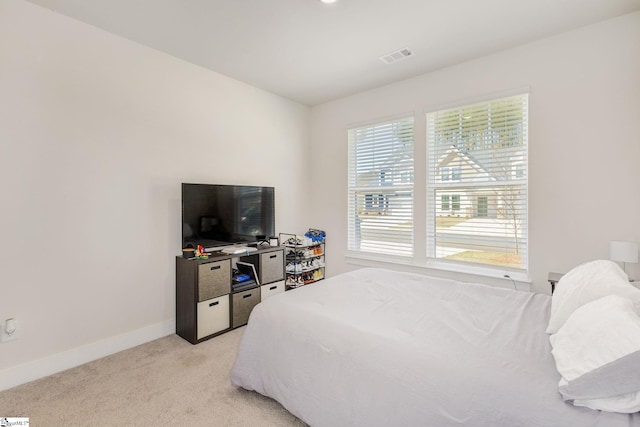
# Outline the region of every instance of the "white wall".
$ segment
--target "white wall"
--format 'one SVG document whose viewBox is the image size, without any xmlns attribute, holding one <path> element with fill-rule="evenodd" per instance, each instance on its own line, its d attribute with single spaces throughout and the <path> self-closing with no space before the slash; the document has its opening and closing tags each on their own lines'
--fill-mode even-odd
<svg viewBox="0 0 640 427">
<path fill-rule="evenodd" d="M 45 373 L 175 331 L 175 255 L 180 254 L 180 182 L 192 182 L 276 186 L 276 230 L 299 232 L 309 225 L 301 210 L 307 203 L 310 182 L 304 162 L 309 156 L 309 108 L 128 41 L 21 0 L 0 0 L 0 237 L 0 321 L 13 316 L 19 321 L 20 339 L 0 345 L 0 390 L 29 378 L 31 372 Z"/>
<path fill-rule="evenodd" d="M 312 155 L 315 163 L 327 165 L 327 169 L 315 169 L 313 181 L 313 208 L 315 223 L 328 231 L 327 264 L 328 276 L 359 268 L 345 261 L 347 226 L 346 218 L 347 148 L 346 129 L 355 124 L 405 113 L 416 113 L 416 168 L 425 168 L 425 109 L 432 107 L 525 87 L 530 87 L 530 229 L 530 273 L 534 291 L 548 292 L 547 273 L 551 271 L 564 272 L 578 263 L 598 258 L 608 258 L 610 240 L 640 241 L 640 119 L 640 13 L 634 13 L 537 42 L 312 108 Z M 416 193 L 424 193 L 425 175 L 416 173 Z M 424 199 L 417 202 L 416 217 L 425 217 Z M 635 264 L 631 275 L 640 278 L 640 270 Z M 418 230 L 417 237 L 426 235 L 423 227 Z M 431 274 L 448 275 L 441 272 L 426 271 Z M 483 278 L 463 277 L 468 280 Z"/>
</svg>

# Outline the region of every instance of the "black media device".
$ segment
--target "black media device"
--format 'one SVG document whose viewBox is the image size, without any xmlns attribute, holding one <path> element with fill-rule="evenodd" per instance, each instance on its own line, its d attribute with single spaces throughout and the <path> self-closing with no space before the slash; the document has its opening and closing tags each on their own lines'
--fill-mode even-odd
<svg viewBox="0 0 640 427">
<path fill-rule="evenodd" d="M 254 242 L 258 239 L 275 234 L 275 189 L 271 187 L 228 185 L 198 184 L 182 183 L 182 247 L 202 245 L 206 251 L 212 251 L 218 248 L 236 243 Z"/>
</svg>

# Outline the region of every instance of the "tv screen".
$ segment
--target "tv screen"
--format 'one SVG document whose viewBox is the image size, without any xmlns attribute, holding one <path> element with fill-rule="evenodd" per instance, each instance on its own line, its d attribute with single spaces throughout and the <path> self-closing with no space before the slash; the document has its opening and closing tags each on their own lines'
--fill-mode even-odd
<svg viewBox="0 0 640 427">
<path fill-rule="evenodd" d="M 241 242 L 254 242 L 260 238 L 274 236 L 275 230 L 274 187 L 224 185 L 182 183 L 182 247 L 202 245 L 208 252 L 218 247 Z"/>
</svg>

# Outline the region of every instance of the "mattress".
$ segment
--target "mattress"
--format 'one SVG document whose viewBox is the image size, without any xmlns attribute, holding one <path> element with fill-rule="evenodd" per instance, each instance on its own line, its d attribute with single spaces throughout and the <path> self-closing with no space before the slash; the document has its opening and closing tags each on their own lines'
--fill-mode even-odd
<svg viewBox="0 0 640 427">
<path fill-rule="evenodd" d="M 254 308 L 241 342 L 232 372 L 232 383 L 275 399 L 296 416 L 312 426 L 598 426 L 606 427 L 640 426 L 639 414 L 626 415 L 576 407 L 563 401 L 558 391 L 559 374 L 556 369 L 545 329 L 549 320 L 551 297 L 544 295 L 379 269 L 365 268 L 270 298 Z"/>
</svg>

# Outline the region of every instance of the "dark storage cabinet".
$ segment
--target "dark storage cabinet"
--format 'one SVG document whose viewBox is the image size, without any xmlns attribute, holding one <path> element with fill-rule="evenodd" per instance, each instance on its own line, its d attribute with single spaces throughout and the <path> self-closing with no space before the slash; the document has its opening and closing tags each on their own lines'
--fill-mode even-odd
<svg viewBox="0 0 640 427">
<path fill-rule="evenodd" d="M 195 344 L 235 328 L 246 324 L 252 309 L 262 300 L 261 291 L 265 290 L 265 296 L 271 296 L 284 290 L 284 249 L 279 247 L 268 247 L 247 255 L 212 254 L 208 260 L 187 259 L 176 256 L 176 333 L 187 341 Z M 241 292 L 233 293 L 232 283 L 234 266 L 237 259 L 253 264 L 261 285 Z"/>
</svg>

